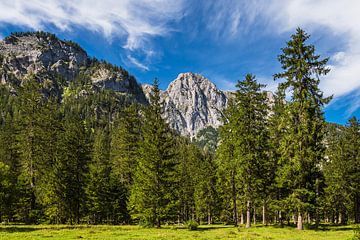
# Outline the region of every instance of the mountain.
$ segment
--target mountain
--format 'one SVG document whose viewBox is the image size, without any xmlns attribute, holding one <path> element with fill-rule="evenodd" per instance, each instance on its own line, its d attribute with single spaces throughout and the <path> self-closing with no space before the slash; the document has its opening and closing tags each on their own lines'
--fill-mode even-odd
<svg viewBox="0 0 360 240">
<path fill-rule="evenodd" d="M 94 58 L 90 58 L 87 54 L 78 44 L 71 41 L 66 41 L 58 39 L 55 35 L 44 32 L 22 32 L 12 34 L 0 42 L 0 83 L 4 84 L 15 85 L 20 84 L 23 79 L 30 75 L 34 75 L 38 80 L 44 82 L 50 91 L 61 94 L 62 88 L 68 84 L 81 74 L 86 76 L 90 79 L 93 86 L 98 89 L 111 89 L 122 94 L 126 94 L 140 102 L 145 103 L 146 100 L 141 88 L 134 77 L 129 75 L 127 71 L 119 67 L 110 64 L 104 61 L 100 61 Z"/>
<path fill-rule="evenodd" d="M 223 91 L 219 89 L 207 78 L 199 74 L 188 72 L 179 74 L 176 79 L 171 82 L 166 90 L 161 92 L 161 99 L 164 103 L 163 116 L 172 128 L 181 134 L 181 135 L 199 139 L 206 135 L 213 135 L 214 129 L 216 129 L 223 124 L 222 119 L 229 98 L 233 97 L 234 91 Z M 152 90 L 152 86 L 148 84 L 143 84 L 142 88 L 145 95 L 148 99 Z M 268 103 L 271 105 L 274 100 L 273 92 L 267 92 Z"/>
<path fill-rule="evenodd" d="M 161 92 L 161 99 L 164 104 L 164 111 L 163 116 L 174 130 L 185 136 L 194 137 L 201 130 L 209 126 L 217 129 L 222 123 L 223 111 L 227 104 L 227 96 L 220 90 L 208 79 L 201 75 L 188 72 L 190 73 L 181 73 L 175 80 L 171 82 L 166 90 Z M 145 94 L 148 97 L 151 91 L 151 86 L 145 83 L 142 87 Z"/>
<path fill-rule="evenodd" d="M 125 69 L 90 57 L 78 44 L 71 41 L 61 40 L 51 33 L 41 32 L 22 32 L 14 33 L 0 41 L 0 84 L 9 84 L 12 88 L 20 84 L 28 75 L 33 75 L 38 81 L 43 82 L 49 92 L 56 94 L 61 97 L 66 87 L 79 76 L 84 76 L 88 79 L 94 92 L 104 89 L 112 89 L 121 97 L 147 105 L 152 86 L 147 84 L 139 85 L 134 77 L 129 74 Z M 188 72 L 179 74 L 177 78 L 171 82 L 166 90 L 161 92 L 161 98 L 164 103 L 163 116 L 174 130 L 185 136 L 195 138 L 202 129 L 201 135 L 210 136 L 222 123 L 223 113 L 232 92 L 219 90 L 211 81 L 202 75 Z M 269 93 L 269 99 L 273 96 Z"/>
</svg>

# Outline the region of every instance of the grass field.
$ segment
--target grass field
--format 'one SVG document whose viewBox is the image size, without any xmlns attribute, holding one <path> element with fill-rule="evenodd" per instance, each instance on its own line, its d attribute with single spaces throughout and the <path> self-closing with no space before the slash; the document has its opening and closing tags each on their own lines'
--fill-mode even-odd
<svg viewBox="0 0 360 240">
<path fill-rule="evenodd" d="M 309 230 L 299 231 L 295 229 L 286 227 L 282 228 L 271 226 L 265 227 L 257 226 L 250 229 L 240 228 L 236 228 L 222 225 L 200 226 L 198 230 L 192 231 L 182 228 L 171 226 L 165 226 L 160 229 L 150 228 L 142 228 L 138 226 L 112 226 L 100 225 L 96 226 L 80 225 L 76 226 L 62 225 L 38 225 L 34 226 L 24 225 L 4 225 L 0 227 L 0 239 L 8 240 L 15 239 L 21 240 L 26 239 L 102 239 L 161 239 L 165 240 L 172 239 L 184 239 L 188 240 L 193 239 L 199 240 L 224 239 L 239 239 L 243 240 L 262 239 L 267 240 L 271 239 L 312 240 L 339 240 L 343 239 L 350 240 L 354 238 L 353 226 L 339 227 L 323 227 L 318 230 Z"/>
</svg>

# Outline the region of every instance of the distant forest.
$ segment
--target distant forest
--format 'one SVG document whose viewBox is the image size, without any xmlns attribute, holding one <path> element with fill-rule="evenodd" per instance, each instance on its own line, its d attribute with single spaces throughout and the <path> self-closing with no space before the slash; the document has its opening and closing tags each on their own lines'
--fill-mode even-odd
<svg viewBox="0 0 360 240">
<path fill-rule="evenodd" d="M 259 221 L 263 224 L 295 225 L 299 229 L 303 229 L 305 224 L 316 227 L 322 222 L 339 224 L 360 223 L 360 123 L 355 117 L 351 118 L 346 126 L 326 123 L 324 116 L 323 107 L 331 101 L 331 97 L 324 97 L 319 87 L 320 79 L 330 71 L 327 65 L 328 59 L 316 55 L 315 47 L 306 43 L 310 36 L 301 29 L 297 29 L 278 56 L 283 71 L 273 75 L 279 83 L 273 102 L 268 100 L 262 86 L 253 74 L 248 74 L 236 84 L 237 89 L 224 114 L 224 125 L 218 129 L 205 129 L 197 139 L 188 139 L 171 130 L 165 120 L 161 117 L 163 109 L 157 80 L 154 80 L 154 89 L 151 94 L 149 104 L 140 104 L 108 89 L 92 90 L 89 76 L 81 74 L 65 88 L 61 96 L 46 91 L 46 82 L 32 75 L 26 76 L 18 86 L 0 85 L 0 222 L 67 224 L 136 224 L 159 227 L 163 224 L 190 223 L 204 224 L 221 223 L 238 225 L 246 223 L 246 228 Z"/>
</svg>

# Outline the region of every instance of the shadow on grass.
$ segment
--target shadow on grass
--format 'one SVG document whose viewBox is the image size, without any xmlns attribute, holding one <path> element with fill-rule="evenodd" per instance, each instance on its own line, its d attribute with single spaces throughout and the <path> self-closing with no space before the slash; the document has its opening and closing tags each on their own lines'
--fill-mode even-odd
<svg viewBox="0 0 360 240">
<path fill-rule="evenodd" d="M 23 232 L 31 232 L 39 230 L 41 230 L 44 228 L 40 228 L 24 227 L 1 227 L 0 230 L 0 232 L 12 233 Z"/>
<path fill-rule="evenodd" d="M 66 226 L 53 226 L 49 225 L 46 227 L 36 227 L 36 225 L 33 226 L 35 227 L 29 227 L 18 225 L 20 226 L 6 226 L 0 227 L 0 232 L 12 233 L 23 232 L 32 232 L 42 230 L 65 230 L 80 229 L 91 228 L 91 226 L 72 225 Z"/>
</svg>

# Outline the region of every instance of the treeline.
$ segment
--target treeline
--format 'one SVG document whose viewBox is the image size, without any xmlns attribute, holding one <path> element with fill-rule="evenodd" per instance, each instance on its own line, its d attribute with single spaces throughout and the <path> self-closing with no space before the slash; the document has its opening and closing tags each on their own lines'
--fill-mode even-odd
<svg viewBox="0 0 360 240">
<path fill-rule="evenodd" d="M 7 222 L 24 222 L 30 224 L 45 222 L 74 224 L 83 223 L 98 224 L 103 223 L 112 224 L 135 223 L 152 226 L 167 222 L 184 222 L 195 217 L 205 217 L 214 205 L 215 174 L 213 157 L 173 132 L 161 117 L 162 107 L 160 101 L 159 90 L 156 82 L 150 105 L 146 106 L 138 104 L 122 94 L 109 90 L 94 88 L 86 75 L 83 75 L 64 88 L 61 100 L 57 94 L 51 95 L 35 76 L 30 76 L 23 80 L 21 85 L 14 89 L 4 85 L 0 87 L 0 220 Z"/>
<path fill-rule="evenodd" d="M 224 115 L 224 124 L 219 130 L 219 136 L 213 129 L 203 130 L 199 142 L 191 142 L 172 131 L 161 116 L 163 110 L 157 81 L 154 82 L 154 88 L 148 105 L 139 105 L 124 95 L 102 89 L 93 90 L 90 79 L 85 75 L 80 76 L 64 89 L 62 96 L 48 94 L 42 83 L 30 76 L 14 89 L 7 86 L 0 86 L 0 221 L 38 223 L 42 222 L 55 223 L 123 224 L 136 223 L 146 226 L 160 226 L 165 223 L 184 223 L 191 221 L 209 224 L 219 222 L 237 225 L 244 224 L 248 227 L 260 220 L 265 224 L 296 224 L 301 230 L 304 223 L 318 225 L 321 221 L 342 224 L 360 221 L 360 123 L 353 117 L 346 128 L 325 123 L 323 108 L 332 99 L 324 97 L 319 87 L 320 77 L 328 73 L 327 60 L 315 54 L 314 46 L 305 44 L 309 36 L 299 28 L 278 57 L 283 71 L 273 76 L 281 80 L 274 99 L 268 99 L 262 85 L 250 74 L 237 84 L 238 90 L 230 100 Z"/>
<path fill-rule="evenodd" d="M 248 74 L 243 81 L 238 81 L 236 94 L 227 108 L 225 123 L 220 132 L 220 144 L 217 150 L 218 174 L 224 206 L 235 225 L 246 222 L 246 227 L 250 227 L 252 219 L 255 223 L 260 209 L 263 225 L 269 221 L 284 224 L 296 224 L 298 229 L 303 229 L 303 223 L 319 225 L 320 221 L 341 224 L 347 224 L 350 220 L 359 224 L 360 162 L 359 154 L 360 126 L 358 120 L 354 117 L 350 119 L 347 128 L 325 123 L 323 108 L 332 98 L 325 98 L 319 87 L 320 77 L 326 75 L 330 70 L 327 66 L 328 59 L 321 59 L 315 52 L 314 46 L 305 44 L 309 37 L 302 29 L 297 30 L 278 57 L 283 71 L 274 75 L 274 80 L 281 79 L 274 99 L 268 99 L 253 75 Z"/>
</svg>

